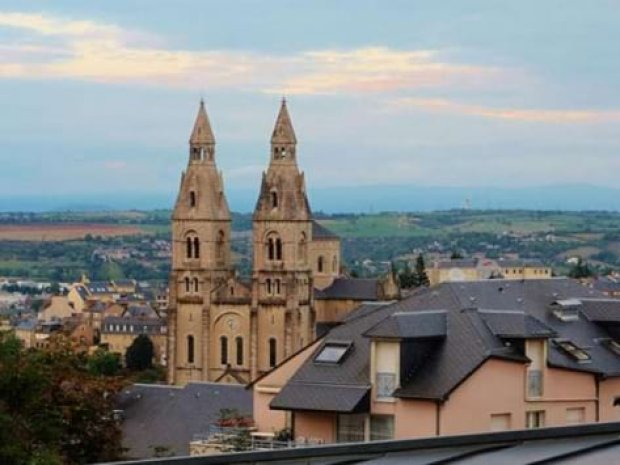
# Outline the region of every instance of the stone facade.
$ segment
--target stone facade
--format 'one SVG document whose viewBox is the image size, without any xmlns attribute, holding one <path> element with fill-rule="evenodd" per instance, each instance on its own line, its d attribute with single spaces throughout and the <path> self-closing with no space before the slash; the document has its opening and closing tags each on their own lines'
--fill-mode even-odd
<svg viewBox="0 0 620 465">
<path fill-rule="evenodd" d="M 316 339 L 315 288 L 326 288 L 341 274 L 340 239 L 314 222 L 307 196 L 304 175 L 299 169 L 297 161 L 297 141 L 287 106 L 283 100 L 272 134 L 269 164 L 264 174 L 253 218 L 253 269 L 248 281 L 239 279 L 232 264 L 230 247 L 231 219 L 224 191 L 222 176 L 216 167 L 215 141 L 203 101 L 200 106 L 191 137 L 188 167 L 183 175 L 173 215 L 173 251 L 168 318 L 168 376 L 170 384 L 185 384 L 191 381 L 209 381 L 245 384 L 256 378 Z M 333 305 L 339 305 L 338 299 L 334 299 Z M 321 307 L 330 306 L 326 300 Z"/>
</svg>

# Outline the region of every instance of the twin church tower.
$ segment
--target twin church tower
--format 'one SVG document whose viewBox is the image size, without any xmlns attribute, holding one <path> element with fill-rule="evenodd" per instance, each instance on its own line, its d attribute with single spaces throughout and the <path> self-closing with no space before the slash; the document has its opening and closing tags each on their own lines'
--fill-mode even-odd
<svg viewBox="0 0 620 465">
<path fill-rule="evenodd" d="M 231 248 L 231 217 L 224 189 L 223 178 L 216 165 L 215 138 L 202 100 L 189 142 L 189 162 L 182 178 L 172 218 L 172 235 L 173 247 L 168 330 L 168 377 L 170 383 L 181 384 L 193 381 L 248 383 L 315 339 L 317 323 L 337 320 L 360 300 L 367 300 L 372 292 L 368 293 L 370 286 L 376 288 L 375 297 L 382 295 L 378 280 L 354 280 L 340 276 L 340 239 L 313 220 L 307 196 L 304 176 L 297 164 L 297 141 L 285 100 L 283 99 L 272 134 L 269 165 L 264 173 L 254 213 L 252 234 L 253 264 L 251 278 L 244 280 L 236 275 Z M 360 290 L 365 286 L 365 296 L 338 291 L 350 287 L 353 280 Z"/>
</svg>

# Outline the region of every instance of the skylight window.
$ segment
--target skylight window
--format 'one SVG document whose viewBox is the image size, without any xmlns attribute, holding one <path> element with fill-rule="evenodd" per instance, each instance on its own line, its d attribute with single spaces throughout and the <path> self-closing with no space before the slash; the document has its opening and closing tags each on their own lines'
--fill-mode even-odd
<svg viewBox="0 0 620 465">
<path fill-rule="evenodd" d="M 346 343 L 326 343 L 318 354 L 314 359 L 316 363 L 339 364 L 343 359 L 345 355 L 348 351 L 351 345 L 352 344 Z"/>
<path fill-rule="evenodd" d="M 612 351 L 616 354 L 620 356 L 620 343 L 619 343 L 612 339 L 608 339 L 610 340 L 605 341 L 605 345 Z"/>
<path fill-rule="evenodd" d="M 559 348 L 578 362 L 581 363 L 589 362 L 592 359 L 587 351 L 579 347 L 570 341 L 564 340 L 556 340 L 555 342 Z"/>
</svg>

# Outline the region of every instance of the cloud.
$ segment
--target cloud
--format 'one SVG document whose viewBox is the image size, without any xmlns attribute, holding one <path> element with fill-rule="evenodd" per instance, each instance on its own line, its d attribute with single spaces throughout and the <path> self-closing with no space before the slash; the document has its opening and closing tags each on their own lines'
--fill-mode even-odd
<svg viewBox="0 0 620 465">
<path fill-rule="evenodd" d="M 620 111 L 590 110 L 550 109 L 533 109 L 497 108 L 461 103 L 445 99 L 411 98 L 400 98 L 392 101 L 391 105 L 398 109 L 407 109 L 414 108 L 434 112 L 481 117 L 494 119 L 525 122 L 560 123 L 591 123 L 620 121 Z"/>
<path fill-rule="evenodd" d="M 108 83 L 136 83 L 198 89 L 229 88 L 272 93 L 311 94 L 381 92 L 424 87 L 436 87 L 473 82 L 487 82 L 497 76 L 501 71 L 489 67 L 450 63 L 440 59 L 440 52 L 432 50 L 400 50 L 383 47 L 367 47 L 349 50 L 326 50 L 304 51 L 287 55 L 272 55 L 233 50 L 214 50 L 200 51 L 166 48 L 158 37 L 139 31 L 126 30 L 116 25 L 102 24 L 93 21 L 64 19 L 43 14 L 0 13 L 0 28 L 12 28 L 26 35 L 27 45 L 22 40 L 0 47 L 0 78 L 61 79 L 69 78 Z M 50 35 L 57 43 L 50 47 Z"/>
</svg>

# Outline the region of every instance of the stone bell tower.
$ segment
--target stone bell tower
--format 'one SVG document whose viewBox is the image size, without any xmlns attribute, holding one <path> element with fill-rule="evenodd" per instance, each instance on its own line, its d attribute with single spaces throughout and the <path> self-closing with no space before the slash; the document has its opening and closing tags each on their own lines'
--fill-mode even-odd
<svg viewBox="0 0 620 465">
<path fill-rule="evenodd" d="M 222 175 L 217 169 L 215 158 L 215 141 L 203 100 L 201 102 L 189 142 L 189 158 L 186 171 L 182 175 L 180 187 L 172 217 L 172 269 L 170 277 L 170 301 L 168 317 L 168 379 L 170 383 L 178 384 L 209 379 L 208 364 L 210 343 L 209 338 L 211 298 L 215 289 L 225 283 L 232 273 L 230 244 L 231 236 L 231 217 L 224 192 Z"/>
<path fill-rule="evenodd" d="M 267 171 L 263 173 L 261 186 L 253 217 L 253 266 L 251 327 L 254 334 L 252 352 L 254 358 L 252 378 L 266 371 L 314 339 L 314 321 L 312 276 L 308 250 L 312 237 L 311 213 L 305 187 L 304 174 L 300 172 L 297 163 L 297 141 L 285 100 L 283 100 L 276 121 L 271 140 L 270 162 Z"/>
</svg>

